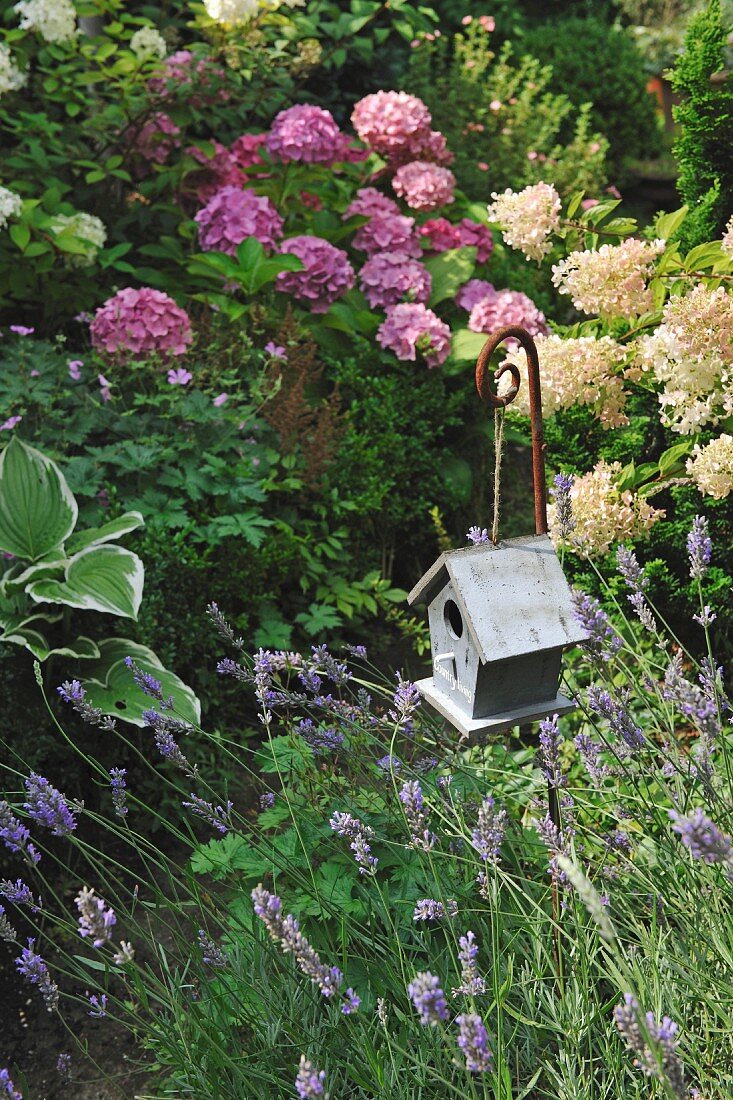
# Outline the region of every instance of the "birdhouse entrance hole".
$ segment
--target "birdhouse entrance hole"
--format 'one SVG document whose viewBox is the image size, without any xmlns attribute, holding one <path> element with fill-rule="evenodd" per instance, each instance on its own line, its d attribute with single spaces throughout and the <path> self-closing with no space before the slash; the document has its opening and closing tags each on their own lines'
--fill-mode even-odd
<svg viewBox="0 0 733 1100">
<path fill-rule="evenodd" d="M 458 605 L 452 599 L 448 599 L 445 604 L 444 611 L 445 622 L 450 635 L 455 639 L 459 639 L 463 636 L 464 626 L 463 619 Z"/>
</svg>

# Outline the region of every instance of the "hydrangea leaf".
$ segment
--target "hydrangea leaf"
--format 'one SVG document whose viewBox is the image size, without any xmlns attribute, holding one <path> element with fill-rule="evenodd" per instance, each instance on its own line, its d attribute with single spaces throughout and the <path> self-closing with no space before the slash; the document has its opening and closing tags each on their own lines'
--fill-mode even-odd
<svg viewBox="0 0 733 1100">
<path fill-rule="evenodd" d="M 52 460 L 14 436 L 0 456 L 0 549 L 19 558 L 34 562 L 60 547 L 74 529 L 78 514 L 77 504 L 62 473 Z"/>
<path fill-rule="evenodd" d="M 35 581 L 28 586 L 27 592 L 34 601 L 56 603 L 68 606 L 136 619 L 141 601 L 144 581 L 144 566 L 138 556 L 121 547 L 109 545 L 87 547 L 70 558 L 66 567 L 64 580 L 47 579 Z"/>
<path fill-rule="evenodd" d="M 463 362 L 476 359 L 488 338 L 486 334 L 474 332 L 468 329 L 453 331 L 450 361 Z"/>
<path fill-rule="evenodd" d="M 145 524 L 145 520 L 139 511 L 129 511 L 100 527 L 74 533 L 69 540 L 67 548 L 70 553 L 75 553 L 93 544 L 99 545 L 107 542 L 116 540 Z"/>
<path fill-rule="evenodd" d="M 451 249 L 432 257 L 425 262 L 425 266 L 430 274 L 432 283 L 432 290 L 428 304 L 432 308 L 446 299 L 455 297 L 460 287 L 472 277 L 475 267 L 477 251 L 476 247 L 464 247 L 457 249 Z"/>
<path fill-rule="evenodd" d="M 200 724 L 201 708 L 197 696 L 176 674 L 165 668 L 153 650 L 141 644 L 125 638 L 112 638 L 99 642 L 100 658 L 85 668 L 85 675 L 79 677 L 93 705 L 102 709 L 104 713 L 142 728 L 147 724 L 142 717 L 144 711 L 157 704 L 134 683 L 132 674 L 124 659 L 130 655 L 142 670 L 151 674 L 160 683 L 164 697 L 173 696 L 175 716 L 194 725 Z"/>
</svg>

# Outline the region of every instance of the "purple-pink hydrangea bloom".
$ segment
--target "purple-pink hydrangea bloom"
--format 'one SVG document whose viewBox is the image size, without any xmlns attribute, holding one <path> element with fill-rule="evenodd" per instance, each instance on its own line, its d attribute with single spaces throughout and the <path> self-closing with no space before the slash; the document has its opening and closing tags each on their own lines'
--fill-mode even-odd
<svg viewBox="0 0 733 1100">
<path fill-rule="evenodd" d="M 456 304 L 461 308 L 470 312 L 476 304 L 485 299 L 493 297 L 498 293 L 494 285 L 486 280 L 478 279 L 471 279 L 462 286 L 456 295 L 455 300 Z"/>
<path fill-rule="evenodd" d="M 129 135 L 133 140 L 133 152 L 145 161 L 154 163 L 163 164 L 171 154 L 180 144 L 179 137 L 181 130 L 166 112 L 156 112 L 134 133 Z"/>
<path fill-rule="evenodd" d="M 488 334 L 503 326 L 516 325 L 523 327 L 532 335 L 547 334 L 548 330 L 544 315 L 530 298 L 521 292 L 507 289 L 503 289 L 478 301 L 471 309 L 468 326 L 471 331 Z"/>
<path fill-rule="evenodd" d="M 234 255 L 239 244 L 249 237 L 254 237 L 261 242 L 266 249 L 274 250 L 283 233 L 283 219 L 269 199 L 250 190 L 243 190 L 233 185 L 223 188 L 214 195 L 203 209 L 194 216 L 199 228 L 199 240 L 202 248 L 207 251 L 217 251 Z"/>
<path fill-rule="evenodd" d="M 183 355 L 193 339 L 190 321 L 186 312 L 168 295 L 161 291 L 148 287 L 137 288 L 127 287 L 119 291 L 98 309 L 90 326 L 92 344 L 99 351 L 108 355 L 126 352 L 143 357 L 154 354 L 165 355 Z"/>
<path fill-rule="evenodd" d="M 344 217 L 361 216 L 371 217 L 384 214 L 400 215 L 399 205 L 392 199 L 373 187 L 366 187 L 358 190 L 355 197 L 346 209 Z"/>
<path fill-rule="evenodd" d="M 449 169 L 424 161 L 417 160 L 406 164 L 399 168 L 392 181 L 393 190 L 413 209 L 420 211 L 429 211 L 454 202 L 455 175 Z"/>
<path fill-rule="evenodd" d="M 431 277 L 425 266 L 405 252 L 379 252 L 366 261 L 360 272 L 360 286 L 371 307 L 388 307 L 405 300 L 427 303 L 430 296 L 432 285 Z"/>
<path fill-rule="evenodd" d="M 265 140 L 265 146 L 269 154 L 276 160 L 287 162 L 293 161 L 331 165 L 345 159 L 349 138 L 341 133 L 336 122 L 329 111 L 315 105 L 297 104 L 280 112 L 275 118 Z"/>
<path fill-rule="evenodd" d="M 174 52 L 162 62 L 161 75 L 150 78 L 148 88 L 152 93 L 164 97 L 179 92 L 182 88 L 186 87 L 186 101 L 191 106 L 200 108 L 217 100 L 224 102 L 230 98 L 230 93 L 226 87 L 219 87 L 214 94 L 200 94 L 213 80 L 225 80 L 226 72 L 212 64 L 209 58 L 204 57 L 198 58 L 190 51 L 185 49 Z M 186 86 L 195 86 L 195 93 Z"/>
<path fill-rule="evenodd" d="M 493 250 L 493 238 L 489 228 L 468 218 L 464 218 L 456 225 L 444 217 L 427 220 L 420 228 L 420 233 L 431 251 L 440 253 L 450 249 L 472 246 L 477 249 L 476 261 L 480 264 L 486 263 Z"/>
<path fill-rule="evenodd" d="M 402 303 L 388 309 L 386 317 L 377 332 L 377 340 L 382 347 L 393 351 L 401 361 L 415 361 L 418 351 L 423 354 L 429 368 L 440 366 L 449 355 L 451 343 L 449 327 L 431 310 L 421 303 Z"/>
<path fill-rule="evenodd" d="M 428 108 L 422 100 L 404 92 L 386 91 L 382 90 L 364 97 L 355 106 L 350 119 L 360 139 L 370 148 L 388 158 L 400 153 L 405 147 L 412 149 L 419 148 L 430 130 L 432 119 Z"/>
<path fill-rule="evenodd" d="M 360 228 L 354 236 L 353 245 L 356 249 L 366 252 L 370 256 L 381 251 L 398 251 L 405 252 L 413 258 L 418 258 L 423 254 L 416 231 L 414 219 L 404 215 L 385 212 L 373 215 L 368 223 Z"/>
<path fill-rule="evenodd" d="M 279 248 L 282 253 L 295 255 L 304 265 L 302 270 L 281 272 L 277 277 L 276 286 L 280 291 L 291 294 L 298 300 L 309 303 L 312 313 L 325 313 L 334 302 L 354 286 L 355 275 L 346 253 L 322 238 L 308 235 L 289 238 Z"/>
<path fill-rule="evenodd" d="M 224 187 L 240 187 L 245 185 L 246 178 L 240 166 L 238 157 L 218 141 L 213 141 L 214 153 L 210 155 L 198 146 L 190 146 L 184 151 L 202 166 L 200 170 L 195 170 L 187 175 L 185 183 L 187 192 L 195 195 L 199 204 L 205 204 Z"/>
</svg>

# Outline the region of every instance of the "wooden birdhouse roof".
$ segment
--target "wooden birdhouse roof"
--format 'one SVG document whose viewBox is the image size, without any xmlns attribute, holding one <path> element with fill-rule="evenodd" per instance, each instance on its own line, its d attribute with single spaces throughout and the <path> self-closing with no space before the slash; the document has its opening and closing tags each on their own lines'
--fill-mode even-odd
<svg viewBox="0 0 733 1100">
<path fill-rule="evenodd" d="M 575 644 L 585 639 L 587 634 L 574 618 L 571 591 L 548 535 L 533 535 L 499 543 L 496 547 L 489 543 L 443 553 L 408 595 L 408 602 L 412 604 L 419 600 L 430 603 L 448 582 L 452 583 L 455 599 L 483 663 L 493 662 L 525 654 Z"/>
</svg>

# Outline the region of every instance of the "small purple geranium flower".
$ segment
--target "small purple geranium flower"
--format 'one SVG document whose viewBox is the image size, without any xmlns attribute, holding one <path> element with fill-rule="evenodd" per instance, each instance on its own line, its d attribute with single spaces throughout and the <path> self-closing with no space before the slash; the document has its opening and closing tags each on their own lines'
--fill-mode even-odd
<svg viewBox="0 0 733 1100">
<path fill-rule="evenodd" d="M 227 393 L 222 393 L 212 400 L 215 407 L 220 407 L 225 404 L 228 400 L 229 396 Z"/>
<path fill-rule="evenodd" d="M 7 419 L 4 423 L 0 424 L 0 431 L 13 430 L 23 419 L 22 415 L 14 415 Z"/>
<path fill-rule="evenodd" d="M 170 369 L 167 376 L 167 380 L 170 385 L 186 385 L 192 380 L 192 374 L 184 368 Z"/>
<path fill-rule="evenodd" d="M 270 341 L 265 345 L 264 350 L 270 357 L 283 360 L 287 359 L 286 349 L 283 346 L 277 345 L 272 341 Z"/>
</svg>

